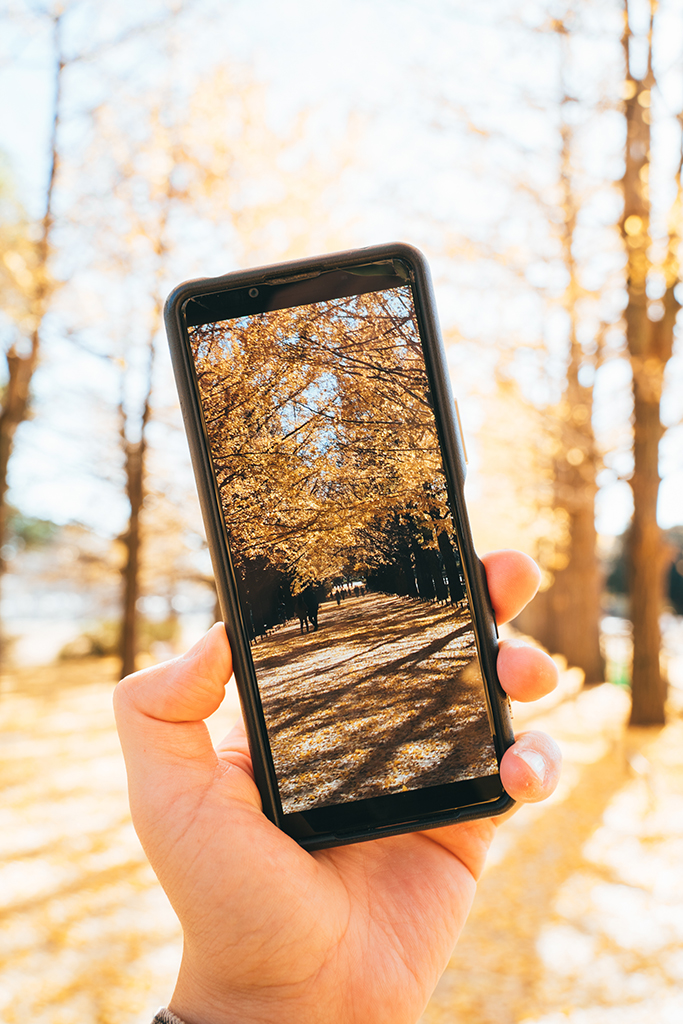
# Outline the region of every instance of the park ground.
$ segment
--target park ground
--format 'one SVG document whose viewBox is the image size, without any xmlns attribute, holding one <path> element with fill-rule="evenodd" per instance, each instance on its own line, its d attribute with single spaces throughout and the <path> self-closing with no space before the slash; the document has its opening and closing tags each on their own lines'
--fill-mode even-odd
<svg viewBox="0 0 683 1024">
<path fill-rule="evenodd" d="M 346 599 L 339 606 L 331 600 L 320 605 L 318 629 L 302 633 L 297 618 L 252 647 L 275 765 L 286 812 L 454 782 L 497 772 L 469 611 L 448 605 L 439 606 L 413 599 L 371 593 Z"/>
<path fill-rule="evenodd" d="M 683 1000 L 683 701 L 674 689 L 669 724 L 662 730 L 625 730 L 629 701 L 623 687 L 607 684 L 580 692 L 577 672 L 562 673 L 560 690 L 534 711 L 515 705 L 516 728 L 544 727 L 558 739 L 566 759 L 563 779 L 556 795 L 548 802 L 523 809 L 499 830 L 469 923 L 421 1022 L 430 1024 L 681 1024 Z M 143 856 L 128 816 L 123 765 L 113 725 L 110 699 L 116 668 L 113 662 L 97 661 L 20 670 L 3 676 L 0 704 L 0 1020 L 5 1024 L 148 1024 L 154 1011 L 168 1000 L 182 949 L 179 926 Z M 238 713 L 232 688 L 209 726 L 217 739 Z"/>
</svg>

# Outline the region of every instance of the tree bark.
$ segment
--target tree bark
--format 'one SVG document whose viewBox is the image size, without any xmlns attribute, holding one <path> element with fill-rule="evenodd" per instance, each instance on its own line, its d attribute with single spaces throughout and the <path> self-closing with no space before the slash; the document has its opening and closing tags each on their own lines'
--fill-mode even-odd
<svg viewBox="0 0 683 1024">
<path fill-rule="evenodd" d="M 540 593 L 516 621 L 518 627 L 532 635 L 552 653 L 562 654 L 571 665 L 580 667 L 584 671 L 586 684 L 601 683 L 605 678 L 605 667 L 599 640 L 599 633 L 601 581 L 596 558 L 596 535 L 594 513 L 596 485 L 583 479 L 569 486 L 573 494 L 569 509 L 568 544 L 562 553 L 567 566 L 554 569 L 554 578 L 551 587 Z"/>
<path fill-rule="evenodd" d="M 659 441 L 662 435 L 658 403 L 643 385 L 641 374 L 634 374 L 634 469 L 631 483 L 634 501 L 634 513 L 629 539 L 629 586 L 630 612 L 633 630 L 632 698 L 631 725 L 664 724 L 665 718 L 666 683 L 660 669 L 660 649 L 661 643 L 659 617 L 662 607 L 664 546 L 657 520 L 657 500 L 660 481 L 658 466 Z"/>
<path fill-rule="evenodd" d="M 119 407 L 121 424 L 120 429 L 121 444 L 124 455 L 124 467 L 126 482 L 126 493 L 129 503 L 129 517 L 126 533 L 120 538 L 126 547 L 126 559 L 121 571 L 123 585 L 120 642 L 121 676 L 125 676 L 135 671 L 138 648 L 138 612 L 137 605 L 140 594 L 141 515 L 145 494 L 145 459 L 147 444 L 147 427 L 150 418 L 154 360 L 154 334 L 149 337 L 149 358 L 147 382 L 139 426 L 140 433 L 138 440 L 132 441 L 127 436 L 128 417 L 122 400 Z M 154 320 L 156 325 L 161 307 L 157 299 Z"/>
<path fill-rule="evenodd" d="M 39 330 L 37 326 L 32 333 L 29 355 L 22 356 L 14 345 L 7 353 L 8 377 L 2 410 L 0 414 L 0 550 L 6 537 L 8 511 L 6 497 L 8 486 L 8 468 L 13 449 L 17 428 L 26 419 L 29 403 L 31 380 L 37 364 L 39 347 Z M 0 554 L 0 572 L 4 571 L 4 563 Z"/>
<path fill-rule="evenodd" d="M 579 384 L 580 348 L 572 338 L 567 391 L 560 412 L 562 451 L 555 461 L 554 506 L 556 511 L 563 510 L 567 518 L 567 542 L 556 554 L 551 588 L 539 595 L 536 615 L 539 627 L 532 633 L 553 653 L 562 654 L 570 664 L 584 670 L 586 684 L 604 682 L 605 666 L 600 646 L 599 626 L 601 614 L 600 601 L 602 578 L 596 550 L 595 510 L 597 458 L 591 421 L 592 405 L 592 390 Z"/>
<path fill-rule="evenodd" d="M 145 446 L 144 437 L 136 442 L 127 442 L 124 435 L 125 470 L 126 476 L 126 492 L 130 505 L 130 511 L 127 532 L 122 538 L 126 548 L 126 560 L 122 569 L 123 589 L 120 652 L 121 660 L 121 675 L 125 676 L 135 671 L 137 651 L 137 637 L 140 555 L 140 515 L 144 498 L 144 456 Z"/>
<path fill-rule="evenodd" d="M 627 306 L 625 314 L 626 336 L 633 377 L 634 468 L 631 480 L 634 509 L 628 552 L 630 613 L 633 629 L 632 710 L 631 725 L 661 725 L 665 720 L 666 683 L 660 668 L 660 637 L 659 616 L 662 608 L 664 547 L 656 516 L 660 480 L 658 463 L 659 445 L 663 431 L 660 415 L 660 405 L 665 367 L 673 352 L 673 333 L 679 305 L 673 293 L 679 276 L 678 247 L 681 241 L 673 233 L 668 236 L 667 255 L 661 267 L 665 275 L 664 316 L 650 319 L 646 286 L 651 264 L 650 203 L 648 187 L 650 156 L 650 92 L 656 83 L 652 63 L 652 34 L 657 4 L 651 0 L 648 64 L 645 77 L 639 81 L 632 75 L 629 57 L 630 30 L 626 0 L 624 4 L 625 28 L 623 38 L 626 74 L 625 83 L 627 131 L 623 183 L 624 208 L 620 225 L 627 253 Z M 679 201 L 681 192 L 679 164 L 678 183 Z"/>
<path fill-rule="evenodd" d="M 48 267 L 51 251 L 51 238 L 54 218 L 53 213 L 54 192 L 59 163 L 58 140 L 61 113 L 62 81 L 65 64 L 62 54 L 61 31 L 61 13 L 53 17 L 53 41 L 55 65 L 54 94 L 50 138 L 48 179 L 46 188 L 44 213 L 40 225 L 40 235 L 35 246 L 35 261 L 28 313 L 32 325 L 25 349 L 21 342 L 13 344 L 7 353 L 8 377 L 0 413 L 0 550 L 6 538 L 8 511 L 7 507 L 8 471 L 18 428 L 29 416 L 31 381 L 39 360 L 40 334 L 52 289 Z M 0 555 L 0 575 L 5 568 Z"/>
<path fill-rule="evenodd" d="M 605 666 L 600 644 L 600 631 L 602 575 L 597 556 L 597 535 L 595 525 L 596 478 L 599 464 L 592 422 L 593 401 L 592 387 L 580 384 L 579 372 L 586 358 L 577 336 L 578 321 L 577 304 L 581 294 L 574 252 L 574 244 L 578 207 L 573 181 L 572 129 L 563 115 L 561 130 L 560 168 L 559 182 L 562 196 L 562 223 L 560 239 L 568 281 L 563 297 L 569 325 L 569 344 L 566 388 L 563 400 L 553 412 L 552 430 L 555 436 L 558 453 L 553 461 L 553 509 L 566 515 L 566 541 L 555 554 L 554 564 L 547 566 L 554 576 L 551 586 L 539 594 L 517 620 L 519 626 L 540 641 L 549 651 L 563 655 L 571 665 L 582 668 L 587 684 L 604 682 Z M 558 21 L 554 27 L 565 43 L 568 33 L 566 26 Z M 560 107 L 562 114 L 573 99 L 565 90 Z"/>
</svg>

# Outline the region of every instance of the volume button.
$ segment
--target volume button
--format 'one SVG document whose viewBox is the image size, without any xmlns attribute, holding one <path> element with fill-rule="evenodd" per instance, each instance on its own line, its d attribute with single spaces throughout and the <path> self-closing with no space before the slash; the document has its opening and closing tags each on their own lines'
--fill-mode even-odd
<svg viewBox="0 0 683 1024">
<path fill-rule="evenodd" d="M 461 443 L 462 445 L 465 462 L 468 465 L 468 459 L 466 447 L 465 442 L 464 433 L 460 416 L 457 400 L 454 400 L 455 407 L 459 431 Z"/>
</svg>

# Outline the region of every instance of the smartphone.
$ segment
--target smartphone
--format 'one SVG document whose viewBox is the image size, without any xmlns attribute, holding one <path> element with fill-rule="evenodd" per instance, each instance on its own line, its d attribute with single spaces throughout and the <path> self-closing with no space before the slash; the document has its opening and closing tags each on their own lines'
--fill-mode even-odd
<svg viewBox="0 0 683 1024">
<path fill-rule="evenodd" d="M 391 244 L 290 262 L 182 284 L 168 298 L 165 315 L 174 368 L 256 777 L 267 817 L 307 849 L 324 848 L 501 813 L 513 803 L 501 785 L 499 761 L 513 739 L 508 702 L 496 676 L 497 632 L 482 565 L 474 553 L 463 495 L 465 460 L 455 405 L 451 395 L 428 267 L 422 253 L 407 244 Z"/>
</svg>

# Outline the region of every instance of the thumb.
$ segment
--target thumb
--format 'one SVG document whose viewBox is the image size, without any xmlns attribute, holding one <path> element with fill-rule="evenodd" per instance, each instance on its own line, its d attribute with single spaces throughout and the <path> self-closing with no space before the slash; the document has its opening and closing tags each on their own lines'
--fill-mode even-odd
<svg viewBox="0 0 683 1024">
<path fill-rule="evenodd" d="M 114 709 L 123 752 L 131 782 L 140 773 L 148 777 L 160 768 L 167 769 L 172 766 L 214 771 L 216 756 L 204 720 L 219 707 L 232 672 L 231 654 L 223 623 L 216 623 L 207 634 L 184 655 L 173 660 L 135 673 L 122 680 L 114 690 Z"/>
</svg>

